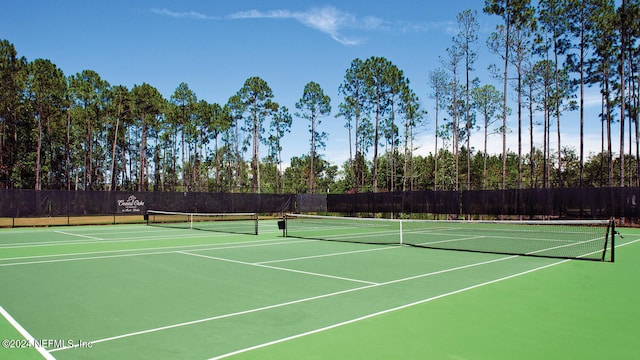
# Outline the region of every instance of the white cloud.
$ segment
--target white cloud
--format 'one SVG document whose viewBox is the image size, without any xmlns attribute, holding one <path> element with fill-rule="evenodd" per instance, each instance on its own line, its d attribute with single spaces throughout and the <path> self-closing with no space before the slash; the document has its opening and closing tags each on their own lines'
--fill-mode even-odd
<svg viewBox="0 0 640 360">
<path fill-rule="evenodd" d="M 210 20 L 217 18 L 213 17 L 193 11 L 183 12 L 176 12 L 166 9 L 155 9 L 155 8 L 150 11 L 156 14 L 166 16 L 177 18 L 187 18 L 203 20 Z"/>
<path fill-rule="evenodd" d="M 307 27 L 317 30 L 328 35 L 336 41 L 346 46 L 355 46 L 363 43 L 366 39 L 346 34 L 356 31 L 393 31 L 403 33 L 427 32 L 437 30 L 448 29 L 452 27 L 452 22 L 436 22 L 414 23 L 398 21 L 392 22 L 373 16 L 359 17 L 331 6 L 324 6 L 310 9 L 306 11 L 294 11 L 283 9 L 279 10 L 261 11 L 255 9 L 237 12 L 223 17 L 214 17 L 194 11 L 177 12 L 166 9 L 150 9 L 154 14 L 164 16 L 202 20 L 221 20 L 225 19 L 232 20 L 257 19 L 295 20 Z"/>
<path fill-rule="evenodd" d="M 315 8 L 305 12 L 295 12 L 287 10 L 275 10 L 264 12 L 253 10 L 238 12 L 228 16 L 229 19 L 257 19 L 261 18 L 276 19 L 292 19 L 297 21 L 308 27 L 318 30 L 329 35 L 335 40 L 345 45 L 350 46 L 361 44 L 361 40 L 347 37 L 342 34 L 344 29 L 356 27 L 358 23 L 357 19 L 352 15 L 330 6 L 320 8 Z M 370 27 L 377 22 L 371 18 L 367 18 L 366 25 Z M 381 23 L 380 19 L 377 23 Z"/>
</svg>

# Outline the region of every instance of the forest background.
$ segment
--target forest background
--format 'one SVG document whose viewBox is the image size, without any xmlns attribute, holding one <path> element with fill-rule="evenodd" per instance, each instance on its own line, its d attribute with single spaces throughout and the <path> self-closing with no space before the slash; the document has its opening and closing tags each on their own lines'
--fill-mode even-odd
<svg viewBox="0 0 640 360">
<path fill-rule="evenodd" d="M 295 98 L 280 99 L 261 75 L 249 76 L 224 103 L 200 98 L 187 82 L 180 82 L 170 94 L 162 94 L 153 84 L 154 78 L 132 86 L 113 85 L 96 71 L 86 69 L 69 76 L 48 58 L 26 59 L 9 39 L 0 40 L 0 188 L 98 190 L 323 193 L 435 190 L 464 190 L 600 186 L 640 186 L 640 161 L 638 107 L 640 90 L 639 1 L 586 0 L 507 1 L 487 0 L 480 9 L 462 10 L 456 14 L 445 49 L 436 55 L 439 63 L 420 78 L 409 79 L 404 70 L 387 56 L 371 55 L 353 58 L 343 70 L 340 83 L 320 85 L 321 80 L 306 82 Z M 236 19 L 293 19 L 330 36 L 339 46 L 356 47 L 359 42 L 320 22 L 309 22 L 316 13 L 326 20 L 344 12 L 328 6 L 306 12 L 258 11 L 235 12 Z M 209 15 L 153 8 L 147 12 L 157 17 L 207 20 Z M 328 150 L 344 154 L 337 164 L 326 156 L 328 143 L 336 136 L 347 139 L 345 148 Z M 304 152 L 282 158 L 288 137 L 306 143 Z M 585 151 L 585 129 L 600 133 L 599 145 Z M 578 119 L 579 126 L 568 129 L 561 127 L 566 118 Z M 414 83 L 427 83 L 428 92 L 419 95 L 414 89 Z M 567 146 L 567 137 L 578 138 L 578 146 Z M 490 27 L 482 24 L 479 19 L 491 19 Z M 376 18 L 362 18 L 376 27 Z M 591 105 L 596 100 L 599 105 L 595 113 Z"/>
</svg>

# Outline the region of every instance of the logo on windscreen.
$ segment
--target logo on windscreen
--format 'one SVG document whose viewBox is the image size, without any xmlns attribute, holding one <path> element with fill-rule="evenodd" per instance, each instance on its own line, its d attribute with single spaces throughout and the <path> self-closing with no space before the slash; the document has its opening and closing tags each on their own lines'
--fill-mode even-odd
<svg viewBox="0 0 640 360">
<path fill-rule="evenodd" d="M 142 212 L 142 208 L 145 204 L 145 202 L 139 199 L 135 195 L 131 195 L 126 199 L 120 199 L 116 201 L 118 206 L 119 212 L 124 213 L 137 213 Z"/>
</svg>

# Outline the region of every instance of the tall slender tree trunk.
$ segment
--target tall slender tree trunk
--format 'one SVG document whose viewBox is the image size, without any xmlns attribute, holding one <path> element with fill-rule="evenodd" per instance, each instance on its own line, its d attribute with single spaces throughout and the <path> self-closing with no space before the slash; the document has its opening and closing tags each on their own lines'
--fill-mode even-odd
<svg viewBox="0 0 640 360">
<path fill-rule="evenodd" d="M 87 167 L 88 171 L 86 171 L 88 188 L 87 190 L 92 190 L 93 181 L 93 143 L 92 139 L 93 135 L 91 127 L 92 125 L 90 119 L 89 120 L 87 130 L 88 157 L 87 163 Z"/>
<path fill-rule="evenodd" d="M 625 76 L 625 66 L 626 38 L 626 0 L 622 0 L 622 6 L 621 4 L 622 12 L 621 27 L 620 60 L 619 70 L 620 74 L 620 151 L 620 186 L 625 187 L 625 178 L 624 139 L 625 111 L 625 105 L 626 101 L 625 96 L 625 85 L 626 81 Z"/>
<path fill-rule="evenodd" d="M 608 120 L 606 116 L 606 111 L 605 104 L 606 102 L 604 93 L 601 96 L 601 149 L 599 179 L 599 186 L 604 186 L 605 162 L 604 158 L 605 154 L 605 135 L 606 123 Z"/>
<path fill-rule="evenodd" d="M 517 189 L 522 189 L 522 72 L 521 63 L 522 62 L 518 61 L 517 66 L 517 94 L 518 112 L 517 116 L 518 120 L 518 154 L 517 158 L 518 164 Z M 519 59 L 522 56 L 517 55 Z"/>
<path fill-rule="evenodd" d="M 489 121 L 485 115 L 484 126 L 484 139 L 483 160 L 483 179 L 482 190 L 486 190 L 487 168 L 487 154 L 488 132 L 488 123 Z"/>
<path fill-rule="evenodd" d="M 580 97 L 579 101 L 580 105 L 579 123 L 580 121 L 579 138 L 579 187 L 584 187 L 584 88 L 585 42 L 585 6 L 584 1 L 581 1 L 580 8 L 580 42 L 579 46 L 580 68 Z"/>
<path fill-rule="evenodd" d="M 555 112 L 557 131 L 557 142 L 558 146 L 557 153 L 558 158 L 557 175 L 558 186 L 563 188 L 562 167 L 563 164 L 562 159 L 561 136 L 561 113 L 560 109 L 561 105 L 561 100 L 559 94 L 560 85 L 559 80 L 559 75 L 558 50 L 555 45 L 557 41 L 554 41 L 554 77 L 555 85 L 554 98 Z"/>
<path fill-rule="evenodd" d="M 378 154 L 379 132 L 380 108 L 380 98 L 378 97 L 376 104 L 375 122 L 374 143 L 373 171 L 373 188 L 372 190 L 374 193 L 377 192 L 378 187 L 377 183 L 378 167 Z"/>
<path fill-rule="evenodd" d="M 142 113 L 141 134 L 141 138 L 140 155 L 139 153 L 140 159 L 140 177 L 138 181 L 138 191 L 142 191 L 146 190 L 146 183 L 145 179 L 148 177 L 148 173 L 146 173 L 146 167 L 148 162 L 146 158 L 147 147 L 146 138 L 147 129 L 146 122 L 146 114 Z"/>
<path fill-rule="evenodd" d="M 612 146 L 611 117 L 611 107 L 609 95 L 609 84 L 608 79 L 605 79 L 606 97 L 606 129 L 608 161 L 608 184 L 610 187 L 613 186 L 613 173 Z"/>
<path fill-rule="evenodd" d="M 435 100 L 436 104 L 435 111 L 435 135 L 434 158 L 434 191 L 437 191 L 438 187 L 438 132 L 439 110 L 439 100 L 437 97 Z"/>
<path fill-rule="evenodd" d="M 544 143 L 543 148 L 543 188 L 549 188 L 548 173 L 547 169 L 548 167 L 548 141 L 549 117 L 548 102 L 546 98 L 547 90 L 545 87 L 544 114 L 544 124 L 543 139 Z"/>
<path fill-rule="evenodd" d="M 35 190 L 42 190 L 41 181 L 41 163 L 42 141 L 42 117 L 43 115 L 42 104 L 39 104 L 39 112 L 37 116 L 37 129 L 38 133 L 37 138 L 36 161 L 35 177 Z"/>
<path fill-rule="evenodd" d="M 252 162 L 253 178 L 253 189 L 254 193 L 260 194 L 260 181 L 259 156 L 259 129 L 258 114 L 254 112 L 253 117 L 253 158 Z"/>
<path fill-rule="evenodd" d="M 314 194 L 314 173 L 315 173 L 314 169 L 315 147 L 315 119 L 313 115 L 312 114 L 311 125 L 311 146 L 310 171 L 309 178 L 310 194 Z"/>
<path fill-rule="evenodd" d="M 240 141 L 239 138 L 239 132 L 238 119 L 237 119 L 234 127 L 235 137 L 235 152 L 234 156 L 235 164 L 236 169 L 235 170 L 236 179 L 235 184 L 236 191 L 240 191 L 241 183 L 241 166 L 239 146 Z M 230 182 L 232 177 L 230 175 Z"/>
<path fill-rule="evenodd" d="M 360 105 L 359 102 L 356 106 L 355 117 L 355 129 L 354 133 L 355 139 L 355 154 L 353 172 L 354 170 L 354 178 L 355 192 L 357 193 L 359 189 L 359 161 L 358 157 L 359 151 L 359 131 L 360 109 Z M 356 99 L 358 99 L 358 103 L 360 100 L 359 95 L 359 91 L 356 91 Z"/>
<path fill-rule="evenodd" d="M 110 174 L 111 178 L 109 182 L 109 191 L 112 191 L 116 189 L 115 178 L 116 180 L 115 171 L 115 162 L 116 156 L 115 152 L 116 152 L 117 137 L 119 129 L 119 121 L 121 112 L 120 109 L 117 117 L 116 115 L 116 121 L 115 128 L 112 145 L 111 158 Z"/>
<path fill-rule="evenodd" d="M 635 185 L 640 187 L 640 123 L 639 125 L 640 120 L 639 116 L 640 112 L 638 108 L 640 106 L 639 102 L 640 94 L 640 71 L 638 71 L 637 78 L 637 83 L 638 88 L 634 89 L 633 93 L 637 94 L 634 98 L 635 119 L 635 123 L 636 155 L 636 181 Z"/>
<path fill-rule="evenodd" d="M 507 153 L 506 138 L 507 120 L 507 116 L 508 76 L 509 52 L 511 20 L 509 14 L 508 9 L 506 12 L 507 14 L 505 36 L 505 51 L 503 83 L 503 92 L 504 96 L 503 107 L 502 145 L 503 164 L 502 165 L 502 189 L 506 189 L 507 163 Z"/>
<path fill-rule="evenodd" d="M 530 147 L 530 188 L 534 188 L 535 182 L 534 183 L 535 177 L 535 163 L 534 159 L 535 155 L 534 140 L 533 131 L 534 133 L 533 122 L 533 87 L 529 84 L 529 101 L 530 99 L 529 108 L 529 121 L 530 129 L 529 133 Z"/>
<path fill-rule="evenodd" d="M 458 132 L 459 124 L 457 105 L 458 101 L 457 94 L 458 83 L 457 78 L 457 65 L 453 65 L 453 83 L 452 106 L 453 109 L 452 114 L 452 124 L 453 150 L 455 161 L 455 186 L 454 190 L 457 191 L 459 190 L 459 130 Z"/>
<path fill-rule="evenodd" d="M 70 171 L 71 167 L 71 160 L 70 155 L 71 151 L 70 144 L 71 114 L 71 113 L 67 108 L 67 126 L 65 150 L 65 155 L 66 169 L 65 168 L 66 175 L 66 180 L 67 184 L 66 185 L 67 191 L 71 191 L 71 175 Z"/>
</svg>

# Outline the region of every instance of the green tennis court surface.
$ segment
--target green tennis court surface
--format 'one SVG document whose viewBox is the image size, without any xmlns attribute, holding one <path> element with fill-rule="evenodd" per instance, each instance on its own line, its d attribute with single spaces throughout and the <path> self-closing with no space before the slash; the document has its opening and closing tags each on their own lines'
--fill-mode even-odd
<svg viewBox="0 0 640 360">
<path fill-rule="evenodd" d="M 411 247 L 321 241 L 284 237 L 274 221 L 260 221 L 260 236 L 134 225 L 66 227 L 0 230 L 0 304 L 3 315 L 0 319 L 1 359 L 36 359 L 45 357 L 63 359 L 200 359 L 223 358 L 250 359 L 386 359 L 390 358 L 443 359 L 530 359 L 553 358 L 572 359 L 637 358 L 637 336 L 640 332 L 640 287 L 636 278 L 640 273 L 640 230 L 619 228 L 615 263 L 608 263 L 437 250 Z"/>
</svg>

